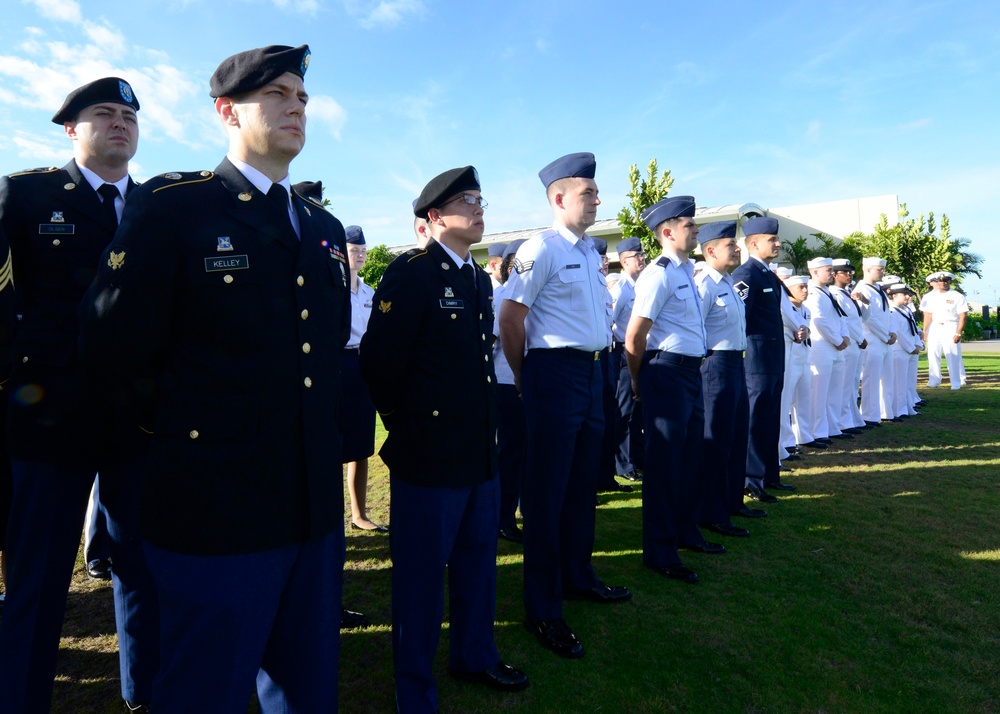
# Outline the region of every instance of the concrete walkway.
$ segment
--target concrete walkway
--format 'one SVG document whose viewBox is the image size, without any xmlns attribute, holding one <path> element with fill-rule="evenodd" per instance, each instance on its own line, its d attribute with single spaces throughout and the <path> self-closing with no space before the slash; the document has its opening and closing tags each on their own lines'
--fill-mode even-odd
<svg viewBox="0 0 1000 714">
<path fill-rule="evenodd" d="M 1000 353 L 1000 339 L 988 340 L 966 342 L 962 341 L 962 350 L 963 354 L 970 353 Z"/>
</svg>

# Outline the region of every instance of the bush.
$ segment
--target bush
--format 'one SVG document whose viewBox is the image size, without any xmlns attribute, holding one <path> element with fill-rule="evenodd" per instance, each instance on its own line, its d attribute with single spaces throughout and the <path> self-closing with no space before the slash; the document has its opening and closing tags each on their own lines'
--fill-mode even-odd
<svg viewBox="0 0 1000 714">
<path fill-rule="evenodd" d="M 981 340 L 983 335 L 983 319 L 981 315 L 973 313 L 968 313 L 962 335 L 963 340 L 968 341 Z"/>
</svg>

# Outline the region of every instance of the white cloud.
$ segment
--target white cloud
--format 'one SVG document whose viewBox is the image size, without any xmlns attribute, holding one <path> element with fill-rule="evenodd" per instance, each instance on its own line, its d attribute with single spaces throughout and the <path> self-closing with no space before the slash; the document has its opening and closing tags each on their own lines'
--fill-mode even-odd
<svg viewBox="0 0 1000 714">
<path fill-rule="evenodd" d="M 79 3 L 74 0 L 23 0 L 28 4 L 35 6 L 39 13 L 47 18 L 77 24 L 82 22 L 82 13 Z"/>
<path fill-rule="evenodd" d="M 370 29 L 381 26 L 391 27 L 397 25 L 406 18 L 412 16 L 421 16 L 427 10 L 423 0 L 344 0 L 344 7 L 349 14 L 358 19 L 359 24 L 366 29 Z"/>
<path fill-rule="evenodd" d="M 282 10 L 291 10 L 298 14 L 315 15 L 319 9 L 319 4 L 317 0 L 270 0 L 275 7 Z"/>
<path fill-rule="evenodd" d="M 347 111 L 331 97 L 325 96 L 314 96 L 309 99 L 307 107 L 307 116 L 311 122 L 316 121 L 325 126 L 332 135 L 339 140 L 341 130 L 347 120 Z"/>
<path fill-rule="evenodd" d="M 48 136 L 42 136 L 22 131 L 18 131 L 11 140 L 16 147 L 18 156 L 32 162 L 32 168 L 47 164 L 61 166 L 72 158 L 72 150 L 70 144 L 61 137 L 57 138 L 55 134 Z"/>
</svg>

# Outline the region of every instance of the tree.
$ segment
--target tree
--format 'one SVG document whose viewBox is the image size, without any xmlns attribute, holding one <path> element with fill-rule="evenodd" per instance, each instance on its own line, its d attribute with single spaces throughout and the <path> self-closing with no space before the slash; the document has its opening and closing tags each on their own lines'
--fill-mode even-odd
<svg viewBox="0 0 1000 714">
<path fill-rule="evenodd" d="M 863 256 L 876 256 L 887 260 L 886 273 L 897 275 L 917 292 L 925 293 L 925 278 L 930 273 L 943 270 L 955 274 L 958 278 L 956 288 L 964 275 L 975 275 L 981 278 L 982 257 L 967 250 L 971 243 L 969 239 L 951 239 L 949 222 L 946 215 L 942 215 L 939 234 L 933 213 L 929 213 L 926 218 L 922 214 L 916 219 L 910 218 L 905 202 L 899 206 L 899 224 L 890 227 L 884 213 L 871 234 L 857 232 L 846 237 L 843 244 L 848 248 L 855 250 Z"/>
<path fill-rule="evenodd" d="M 839 241 L 834 237 L 820 232 L 811 234 L 816 240 L 819 245 L 815 248 L 810 248 L 806 237 L 800 236 L 794 242 L 786 240 L 781 242 L 783 255 L 781 262 L 791 263 L 796 274 L 808 274 L 807 262 L 816 257 L 845 258 L 851 261 L 852 265 L 859 267 L 861 255 L 856 248 Z"/>
<path fill-rule="evenodd" d="M 622 229 L 622 238 L 639 237 L 649 260 L 659 255 L 661 249 L 652 232 L 641 219 L 642 212 L 667 196 L 673 183 L 669 169 L 659 173 L 656 158 L 650 160 L 647 166 L 647 178 L 641 179 L 636 164 L 631 165 L 629 171 L 630 190 L 628 194 L 630 205 L 623 208 L 618 215 L 618 221 Z"/>
<path fill-rule="evenodd" d="M 367 250 L 367 256 L 365 265 L 358 273 L 365 283 L 373 287 L 377 286 L 389 264 L 398 256 L 386 246 L 381 244 L 372 247 Z"/>
</svg>

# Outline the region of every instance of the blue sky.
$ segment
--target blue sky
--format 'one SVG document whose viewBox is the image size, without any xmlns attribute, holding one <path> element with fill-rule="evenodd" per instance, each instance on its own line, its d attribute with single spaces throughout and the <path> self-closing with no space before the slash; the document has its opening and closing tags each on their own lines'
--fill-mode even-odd
<svg viewBox="0 0 1000 714">
<path fill-rule="evenodd" d="M 673 192 L 694 194 L 700 206 L 753 202 L 768 207 L 897 193 L 913 213 L 948 213 L 953 236 L 967 237 L 986 259 L 984 279 L 965 282 L 973 299 L 1000 304 L 1000 242 L 994 237 L 1000 179 L 1000 12 L 987 0 L 920 2 L 747 2 L 679 3 L 662 0 L 511 0 L 481 3 L 428 0 L 140 0 L 122 4 L 91 0 L 5 0 L 0 45 L 0 173 L 67 162 L 71 155 L 68 138 L 49 119 L 71 88 L 112 73 L 130 80 L 141 103 L 141 137 L 132 173 L 140 179 L 168 171 L 214 168 L 226 151 L 225 138 L 207 93 L 209 77 L 223 57 L 266 44 L 310 44 L 313 54 L 305 85 L 310 94 L 307 147 L 292 166 L 292 181 L 322 179 L 339 219 L 364 226 L 369 244 L 412 242 L 410 203 L 429 178 L 453 166 L 477 165 L 490 206 L 486 215 L 488 232 L 544 225 L 550 218 L 536 171 L 557 156 L 578 150 L 596 153 L 603 217 L 613 217 L 626 200 L 628 165 L 655 159 L 675 177 Z"/>
</svg>

